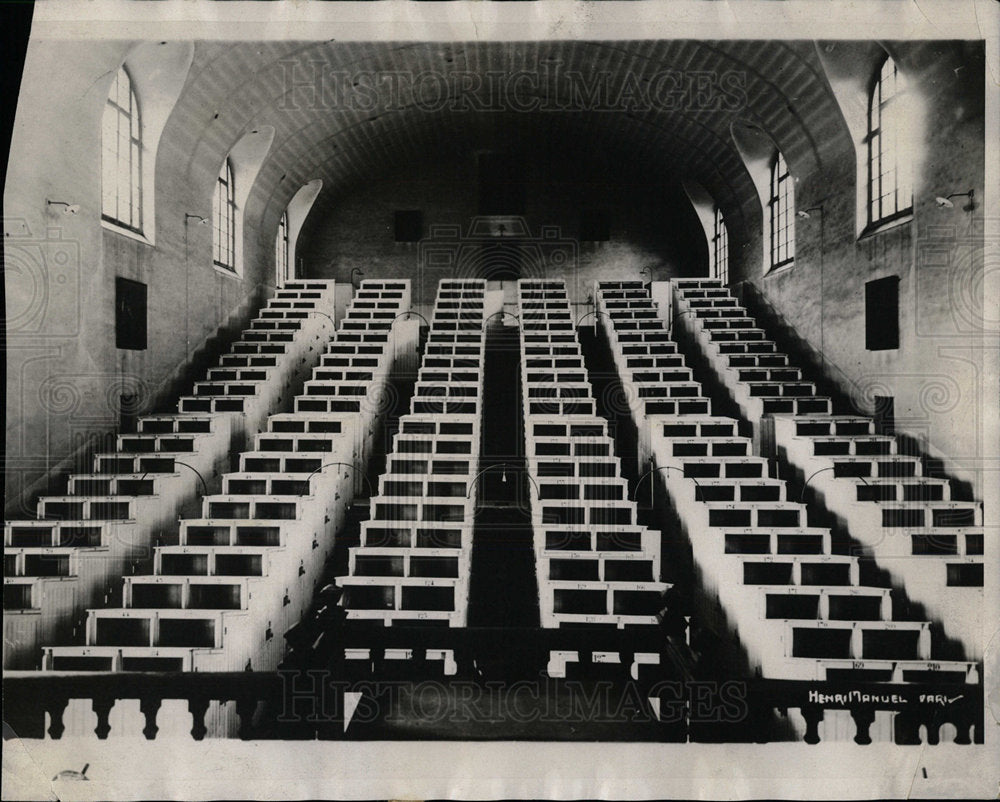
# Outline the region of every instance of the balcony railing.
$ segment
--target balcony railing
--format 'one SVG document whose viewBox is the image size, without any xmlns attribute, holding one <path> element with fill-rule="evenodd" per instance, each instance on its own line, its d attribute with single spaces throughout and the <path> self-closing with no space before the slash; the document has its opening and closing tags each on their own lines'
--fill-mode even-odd
<svg viewBox="0 0 1000 802">
<path fill-rule="evenodd" d="M 103 740 L 111 733 L 112 709 L 119 700 L 138 700 L 142 734 L 150 741 L 158 736 L 157 715 L 164 700 L 184 700 L 192 717 L 191 737 L 199 741 L 209 733 L 204 718 L 211 702 L 235 702 L 240 739 L 305 739 L 384 738 L 387 731 L 366 726 L 357 735 L 344 725 L 345 693 L 362 693 L 378 698 L 380 682 L 371 677 L 359 679 L 356 671 L 301 669 L 268 672 L 186 673 L 123 672 L 115 673 L 8 672 L 3 679 L 5 720 L 21 738 L 61 738 L 67 727 L 63 717 L 70 700 L 87 700 L 97 719 L 94 735 Z M 832 682 L 789 680 L 730 680 L 725 683 L 727 703 L 720 706 L 718 682 L 661 678 L 634 683 L 632 699 L 659 698 L 658 713 L 647 713 L 646 733 L 653 727 L 653 738 L 665 741 L 699 740 L 699 707 L 714 697 L 716 707 L 706 719 L 714 728 L 713 740 L 764 740 L 787 737 L 767 723 L 779 719 L 774 712 L 799 711 L 805 722 L 804 740 L 811 745 L 820 742 L 820 725 L 825 711 L 848 710 L 855 726 L 854 743 L 862 745 L 872 742 L 870 731 L 878 711 L 894 712 L 893 733 L 897 744 L 938 743 L 943 724 L 955 726 L 955 744 L 984 743 L 983 685 L 940 682 L 902 683 Z M 462 670 L 461 645 L 456 656 L 460 671 L 456 677 L 441 678 L 439 662 L 412 663 L 404 673 L 437 672 L 433 686 L 448 695 L 449 681 L 467 686 L 491 686 L 481 678 Z M 396 737 L 462 738 L 471 730 L 467 713 L 457 709 L 462 726 L 455 728 L 446 717 Z M 406 643 L 388 627 L 383 643 L 369 642 L 371 661 L 363 661 L 365 669 L 395 664 L 384 651 Z M 513 740 L 523 736 L 523 724 L 493 720 L 484 725 L 483 737 L 498 737 L 510 726 Z M 536 680 L 536 703 L 545 706 L 545 693 L 565 693 L 572 681 Z M 522 681 L 507 685 L 512 693 L 520 691 L 519 704 L 526 698 Z M 628 740 L 632 717 L 624 720 L 621 738 Z M 452 693 L 458 701 L 468 690 Z M 115 734 L 136 737 L 138 731 Z M 125 719 L 138 729 L 139 720 Z M 719 725 L 732 727 L 730 736 Z M 580 732 L 565 737 L 580 740 Z M 631 683 L 626 675 L 620 685 Z M 494 679 L 490 693 L 499 686 Z"/>
</svg>

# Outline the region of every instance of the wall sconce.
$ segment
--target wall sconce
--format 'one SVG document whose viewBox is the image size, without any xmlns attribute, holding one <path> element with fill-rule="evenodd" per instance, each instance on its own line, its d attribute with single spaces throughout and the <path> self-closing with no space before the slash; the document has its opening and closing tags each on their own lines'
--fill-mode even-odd
<svg viewBox="0 0 1000 802">
<path fill-rule="evenodd" d="M 967 193 L 952 193 L 946 196 L 939 196 L 934 199 L 939 208 L 953 208 L 954 204 L 951 199 L 958 197 L 969 197 L 969 203 L 963 208 L 967 211 L 971 211 L 975 208 L 974 197 L 974 189 L 970 189 Z"/>
<path fill-rule="evenodd" d="M 196 214 L 190 213 L 185 213 L 185 223 L 191 220 L 196 220 L 198 225 L 206 225 L 210 223 L 210 219 Z"/>
<path fill-rule="evenodd" d="M 47 207 L 56 206 L 60 206 L 64 207 L 62 211 L 63 215 L 70 214 L 77 214 L 81 208 L 79 204 L 72 204 L 68 202 L 50 200 L 46 199 Z"/>
<path fill-rule="evenodd" d="M 823 208 L 822 204 L 817 206 L 811 207 L 806 209 L 797 211 L 796 216 L 801 219 L 807 219 L 811 218 L 811 212 L 819 212 L 822 217 L 823 213 Z"/>
</svg>

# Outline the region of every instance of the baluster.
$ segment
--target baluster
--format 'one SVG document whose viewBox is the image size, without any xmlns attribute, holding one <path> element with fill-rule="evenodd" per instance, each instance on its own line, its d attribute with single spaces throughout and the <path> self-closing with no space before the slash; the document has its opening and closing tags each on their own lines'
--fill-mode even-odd
<svg viewBox="0 0 1000 802">
<path fill-rule="evenodd" d="M 772 724 L 772 718 L 774 715 L 774 708 L 767 706 L 767 704 L 759 702 L 750 705 L 749 711 L 749 715 L 753 728 L 753 739 L 755 743 L 767 743 L 771 740 L 773 727 Z"/>
<path fill-rule="evenodd" d="M 192 725 L 191 734 L 194 740 L 199 741 L 203 739 L 207 732 L 204 719 L 208 709 L 209 701 L 206 697 L 193 697 L 188 700 L 188 709 L 192 716 Z"/>
<path fill-rule="evenodd" d="M 92 700 L 92 709 L 97 714 L 98 722 L 94 730 L 100 740 L 106 739 L 111 729 L 109 721 L 110 713 L 115 704 L 115 697 L 101 696 L 96 696 Z"/>
<path fill-rule="evenodd" d="M 159 729 L 156 723 L 157 714 L 163 700 L 156 697 L 144 697 L 140 699 L 140 709 L 145 718 L 145 725 L 143 733 L 147 740 L 154 740 Z"/>
<path fill-rule="evenodd" d="M 856 727 L 856 734 L 854 738 L 855 743 L 862 745 L 871 744 L 870 728 L 874 721 L 875 715 L 874 709 L 869 707 L 855 707 L 850 711 Z"/>
<path fill-rule="evenodd" d="M 940 726 L 943 723 L 935 713 L 926 718 L 925 723 L 927 735 L 927 743 L 930 745 L 938 745 L 940 738 Z"/>
<path fill-rule="evenodd" d="M 970 734 L 971 724 L 966 716 L 961 713 L 956 713 L 955 717 L 952 723 L 955 725 L 957 730 L 954 743 L 964 745 L 971 744 L 972 740 Z"/>
<path fill-rule="evenodd" d="M 257 707 L 257 700 L 255 696 L 241 696 L 236 701 L 236 710 L 239 717 L 239 737 L 246 740 L 252 738 L 253 726 L 253 717 Z"/>
<path fill-rule="evenodd" d="M 60 739 L 65 730 L 63 716 L 69 700 L 66 698 L 56 698 L 50 700 L 45 707 L 45 711 L 50 715 L 50 725 L 48 731 L 49 736 L 53 739 Z"/>
<path fill-rule="evenodd" d="M 806 722 L 806 731 L 804 737 L 804 741 L 809 744 L 818 744 L 820 740 L 818 729 L 819 724 L 822 720 L 823 716 L 823 709 L 817 705 L 804 704 L 800 710 Z"/>
<path fill-rule="evenodd" d="M 919 723 L 914 714 L 908 711 L 900 711 L 895 716 L 893 722 L 895 734 L 894 740 L 897 745 L 915 745 L 920 743 L 919 732 Z"/>
</svg>

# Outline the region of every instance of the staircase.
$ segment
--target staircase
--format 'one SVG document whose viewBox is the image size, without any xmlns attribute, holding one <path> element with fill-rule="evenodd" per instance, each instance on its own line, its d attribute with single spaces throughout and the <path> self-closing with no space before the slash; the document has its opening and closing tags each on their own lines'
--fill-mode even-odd
<svg viewBox="0 0 1000 802">
<path fill-rule="evenodd" d="M 423 360 L 415 385 L 410 414 L 403 416 L 376 496 L 371 500 L 371 519 L 362 523 L 361 544 L 350 550 L 348 574 L 338 579 L 348 622 L 363 621 L 379 626 L 395 625 L 461 627 L 466 626 L 473 522 L 482 406 L 482 370 L 484 347 L 484 282 L 480 280 L 445 280 L 440 283 Z M 447 674 L 455 671 L 444 650 L 426 651 L 427 660 L 444 660 Z M 351 660 L 368 660 L 367 650 L 359 647 L 345 656 Z M 412 654 L 397 651 L 386 655 L 386 659 L 407 658 Z"/>
<path fill-rule="evenodd" d="M 77 641 L 86 608 L 116 599 L 118 579 L 149 562 L 153 545 L 159 542 L 178 516 L 216 485 L 215 477 L 228 466 L 232 451 L 239 449 L 248 432 L 256 431 L 268 414 L 290 404 L 292 389 L 300 383 L 319 357 L 319 344 L 332 333 L 333 281 L 292 282 L 280 289 L 202 382 L 196 382 L 192 395 L 180 398 L 177 412 L 142 416 L 134 434 L 118 434 L 115 452 L 94 454 L 92 473 L 70 475 L 66 495 L 41 497 L 37 520 L 9 521 L 4 524 L 4 668 L 38 668 L 43 644 Z"/>
<path fill-rule="evenodd" d="M 945 636 L 960 644 L 959 654 L 970 660 L 982 659 L 983 623 L 984 536 L 981 502 L 952 499 L 950 483 L 944 478 L 926 475 L 921 458 L 904 453 L 896 437 L 877 433 L 874 419 L 857 415 L 834 415 L 831 399 L 818 394 L 815 388 L 737 302 L 728 289 L 713 280 L 678 280 L 673 284 L 677 326 L 682 327 L 745 418 L 757 429 L 771 422 L 779 457 L 793 467 L 824 510 L 833 514 L 852 539 L 851 552 L 873 560 L 878 569 L 887 572 L 897 593 L 920 606 L 919 613 L 942 625 Z"/>
<path fill-rule="evenodd" d="M 635 503 L 628 498 L 628 485 L 615 454 L 607 422 L 597 414 L 563 282 L 522 279 L 518 285 L 520 310 L 523 401 L 535 552 L 542 627 L 655 628 L 659 624 L 664 595 L 670 586 L 661 581 L 659 534 L 637 524 Z M 581 660 L 580 652 L 556 651 L 549 662 L 549 676 L 563 676 L 566 663 Z M 659 653 L 636 653 L 633 677 L 639 663 L 659 664 Z M 587 654 L 587 661 L 618 660 L 618 654 Z"/>
<path fill-rule="evenodd" d="M 863 583 L 857 556 L 832 553 L 830 530 L 809 525 L 805 506 L 789 496 L 787 483 L 769 475 L 768 460 L 753 454 L 751 437 L 741 436 L 737 419 L 713 415 L 670 335 L 665 315 L 640 282 L 600 282 L 595 291 L 600 320 L 611 345 L 619 375 L 627 393 L 651 476 L 659 477 L 689 541 L 703 587 L 717 599 L 752 668 L 764 678 L 907 683 L 951 681 L 958 686 L 979 682 L 979 668 L 974 662 L 939 660 L 933 649 L 930 622 L 918 620 L 895 620 L 891 590 Z M 715 340 L 722 353 L 739 359 L 766 360 L 753 369 L 770 368 L 774 353 L 759 334 L 715 292 L 695 298 L 713 321 L 722 309 L 738 322 L 722 330 L 728 334 Z M 787 378 L 793 387 L 789 394 L 755 395 L 758 405 L 773 399 L 789 400 L 796 414 L 804 413 L 795 389 L 803 384 L 798 376 Z M 677 291 L 704 290 L 700 281 L 678 280 Z M 837 726 L 838 711 L 826 711 L 829 726 Z M 747 340 L 732 339 L 729 333 L 747 330 Z M 814 402 L 821 415 L 830 413 L 822 399 Z"/>
<path fill-rule="evenodd" d="M 126 577 L 122 607 L 89 610 L 85 646 L 51 646 L 45 650 L 45 668 L 52 670 L 124 671 L 135 670 L 179 671 L 274 670 L 283 653 L 282 632 L 297 621 L 312 599 L 313 591 L 364 469 L 362 458 L 381 417 L 379 399 L 390 379 L 396 355 L 415 346 L 417 325 L 401 319 L 410 304 L 409 282 L 364 281 L 322 360 L 361 353 L 375 362 L 354 374 L 331 377 L 327 363 L 315 368 L 308 388 L 326 387 L 331 397 L 351 399 L 352 409 L 302 410 L 314 394 L 298 395 L 295 411 L 270 416 L 266 430 L 254 436 L 252 449 L 240 454 L 239 471 L 223 476 L 221 493 L 204 497 L 201 517 L 181 520 L 178 543 L 155 548 L 153 575 Z M 225 732 L 233 722 L 216 710 L 213 729 Z"/>
</svg>

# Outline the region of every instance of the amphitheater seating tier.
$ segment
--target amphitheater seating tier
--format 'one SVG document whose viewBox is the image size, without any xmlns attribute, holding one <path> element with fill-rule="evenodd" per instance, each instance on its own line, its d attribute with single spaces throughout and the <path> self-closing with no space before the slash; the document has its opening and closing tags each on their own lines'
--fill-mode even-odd
<svg viewBox="0 0 1000 802">
<path fill-rule="evenodd" d="M 937 671 L 959 683 L 978 682 L 978 667 L 971 661 L 941 661 L 933 654 L 930 622 L 894 619 L 891 589 L 864 585 L 857 556 L 831 553 L 831 531 L 810 525 L 805 505 L 790 497 L 785 482 L 770 475 L 768 461 L 753 454 L 752 439 L 739 435 L 740 421 L 706 412 L 693 416 L 652 412 L 645 401 L 649 389 L 675 379 L 685 385 L 691 380 L 680 364 L 672 364 L 670 377 L 649 371 L 651 354 L 636 353 L 634 336 L 638 325 L 645 332 L 669 332 L 669 310 L 660 309 L 639 282 L 602 282 L 595 288 L 598 316 L 611 349 L 651 478 L 659 477 L 687 537 L 706 592 L 717 598 L 751 663 L 765 677 L 779 679 L 861 679 L 898 682 Z M 762 342 L 758 330 L 745 326 L 746 316 L 727 292 L 706 289 L 705 282 L 678 280 L 678 293 L 689 284 L 698 288 L 696 299 L 714 314 L 732 315 L 741 325 L 729 331 L 748 333 L 745 339 L 705 340 L 724 344 Z M 761 397 L 746 395 L 752 404 Z M 865 442 L 882 442 L 866 435 Z"/>
<path fill-rule="evenodd" d="M 415 325 L 403 321 L 410 303 L 408 282 L 363 281 L 323 357 L 379 343 L 360 393 L 355 378 L 315 378 L 327 368 L 316 366 L 302 394 L 295 399 L 296 411 L 274 414 L 239 457 L 238 470 L 223 475 L 220 492 L 204 496 L 200 515 L 182 518 L 175 542 L 155 548 L 152 574 L 125 577 L 122 606 L 88 610 L 83 646 L 52 645 L 45 649 L 44 666 L 51 670 L 157 670 L 166 671 L 275 670 L 283 654 L 282 632 L 297 622 L 308 605 L 361 476 L 373 429 L 386 410 L 380 400 L 390 382 L 394 361 L 403 350 L 415 347 Z M 347 386 L 356 408 L 344 410 L 302 410 L 301 405 L 318 382 L 336 392 Z M 382 314 L 374 321 L 365 305 L 371 300 L 381 304 Z M 356 338 L 359 327 L 364 327 L 365 346 Z"/>
<path fill-rule="evenodd" d="M 798 470 L 822 506 L 837 517 L 855 543 L 854 553 L 872 557 L 879 568 L 889 572 L 894 585 L 922 607 L 926 616 L 942 625 L 945 635 L 958 641 L 968 659 L 982 659 L 982 622 L 984 569 L 982 504 L 978 501 L 954 500 L 947 479 L 925 475 L 923 460 L 903 452 L 896 436 L 877 433 L 874 420 L 865 416 L 833 414 L 833 401 L 818 394 L 814 384 L 803 380 L 801 371 L 790 363 L 788 355 L 775 351 L 769 355 L 781 361 L 779 365 L 747 365 L 729 349 L 730 344 L 751 344 L 766 335 L 726 287 L 714 280 L 676 280 L 673 285 L 677 321 L 751 425 L 758 430 L 766 416 L 773 422 L 775 441 L 782 457 Z"/>
<path fill-rule="evenodd" d="M 140 416 L 135 432 L 118 434 L 114 451 L 93 454 L 91 472 L 70 474 L 65 495 L 42 496 L 37 505 L 37 520 L 4 522 L 4 668 L 31 668 L 39 666 L 42 646 L 78 637 L 85 609 L 114 597 L 118 580 L 149 559 L 152 547 L 169 536 L 179 514 L 188 510 L 226 468 L 232 450 L 239 450 L 248 433 L 256 432 L 268 415 L 289 404 L 293 388 L 301 383 L 317 360 L 323 343 L 333 331 L 334 281 L 296 281 L 277 291 L 203 382 L 196 382 L 192 395 L 181 397 L 176 412 Z"/>
</svg>

